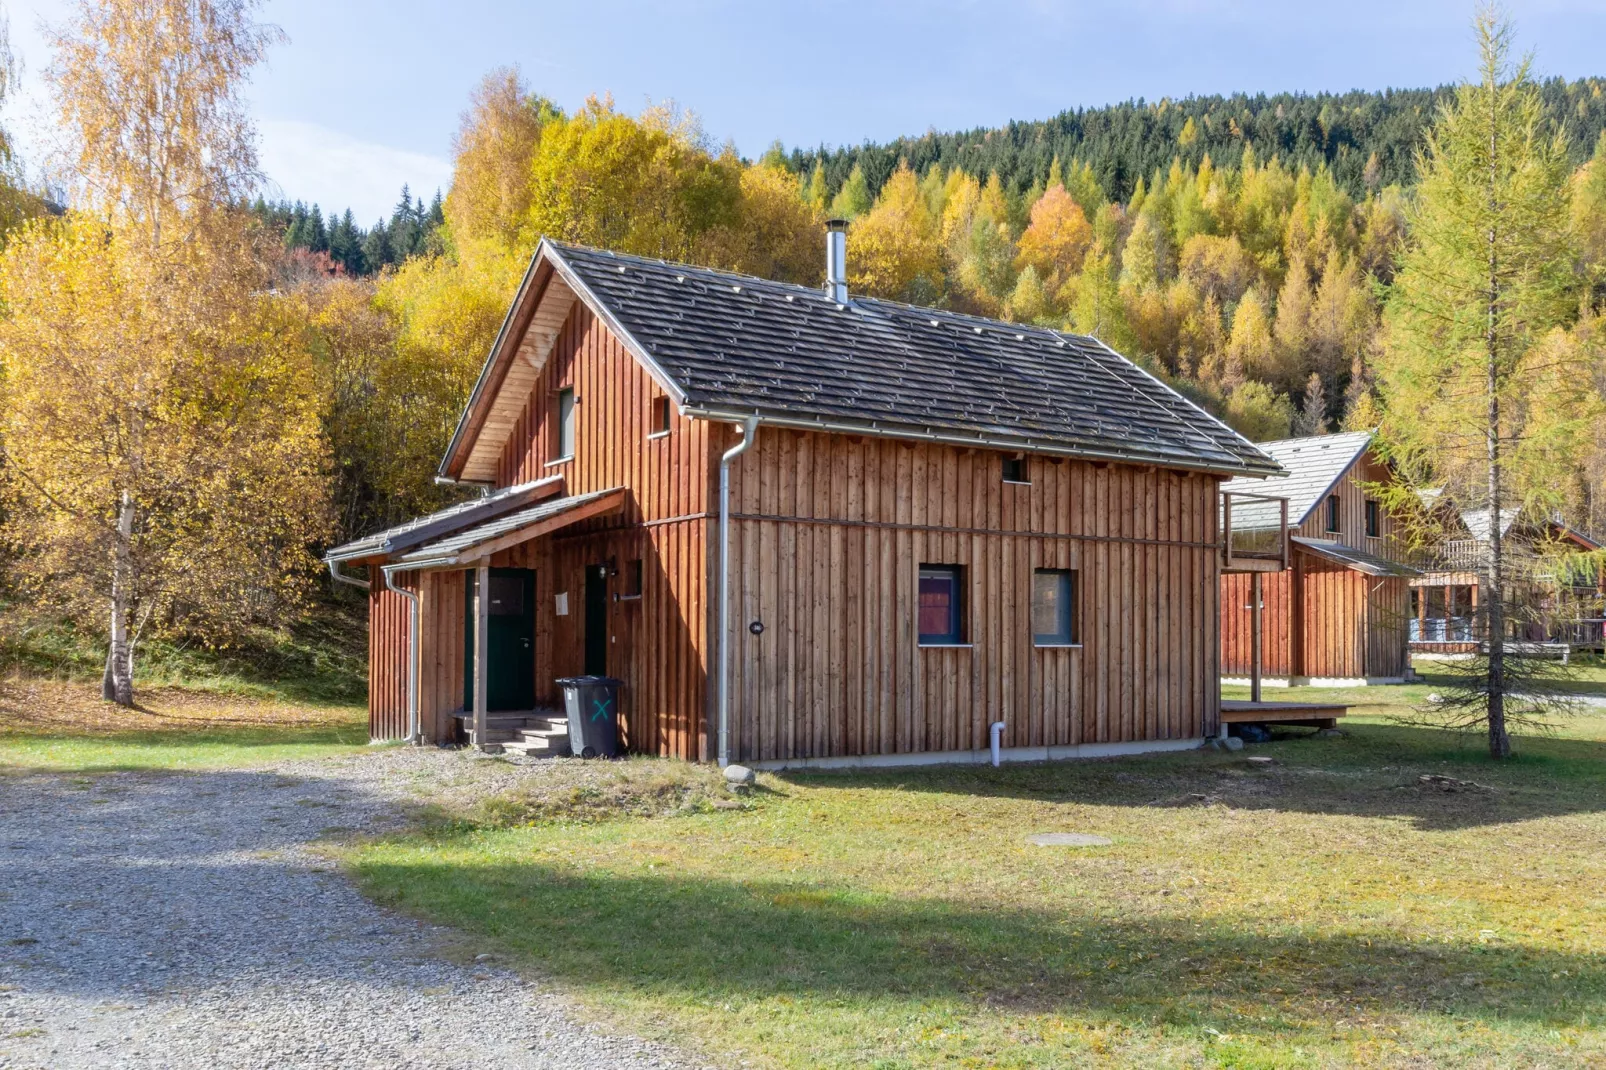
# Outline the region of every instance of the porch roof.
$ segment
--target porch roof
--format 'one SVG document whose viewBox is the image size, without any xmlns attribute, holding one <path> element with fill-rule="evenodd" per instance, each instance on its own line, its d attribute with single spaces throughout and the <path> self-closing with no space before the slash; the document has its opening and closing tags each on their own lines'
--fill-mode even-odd
<svg viewBox="0 0 1606 1070">
<path fill-rule="evenodd" d="M 330 549 L 324 555 L 325 562 L 348 562 L 366 559 L 383 559 L 500 516 L 561 492 L 563 488 L 563 476 L 550 477 L 506 487 L 484 496 L 464 501 Z"/>
<path fill-rule="evenodd" d="M 440 569 L 470 566 L 499 551 L 592 517 L 616 511 L 623 506 L 626 492 L 623 487 L 603 490 L 545 501 L 523 510 L 488 520 L 400 556 L 395 560 L 398 566 L 409 569 Z"/>
<path fill-rule="evenodd" d="M 1335 541 L 1318 539 L 1302 536 L 1293 536 L 1291 541 L 1301 548 L 1344 565 L 1363 574 L 1381 577 L 1416 577 L 1422 575 L 1421 571 L 1411 566 L 1382 557 Z"/>
</svg>

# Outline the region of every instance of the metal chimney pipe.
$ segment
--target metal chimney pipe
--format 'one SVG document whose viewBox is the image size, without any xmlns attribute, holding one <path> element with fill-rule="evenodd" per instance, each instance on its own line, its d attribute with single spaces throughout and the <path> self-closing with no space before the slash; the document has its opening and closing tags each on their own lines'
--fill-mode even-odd
<svg viewBox="0 0 1606 1070">
<path fill-rule="evenodd" d="M 846 273 L 846 235 L 848 220 L 835 218 L 826 221 L 827 245 L 825 292 L 830 299 L 840 304 L 846 304 L 848 300 Z"/>
</svg>

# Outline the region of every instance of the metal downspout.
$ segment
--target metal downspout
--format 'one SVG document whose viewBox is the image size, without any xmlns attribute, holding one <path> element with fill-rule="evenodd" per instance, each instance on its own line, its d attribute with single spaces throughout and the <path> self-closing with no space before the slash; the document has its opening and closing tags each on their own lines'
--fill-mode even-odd
<svg viewBox="0 0 1606 1070">
<path fill-rule="evenodd" d="M 729 670 L 729 555 L 730 526 L 729 519 L 729 469 L 731 462 L 751 448 L 756 439 L 758 416 L 747 416 L 741 425 L 742 440 L 723 453 L 720 460 L 719 479 L 719 513 L 720 577 L 719 581 L 717 706 L 718 712 L 718 764 L 722 769 L 730 765 L 728 680 Z"/>
<path fill-rule="evenodd" d="M 407 599 L 410 604 L 410 622 L 408 642 L 408 666 L 407 689 L 408 729 L 407 744 L 417 743 L 419 738 L 418 666 L 420 614 L 420 604 L 418 594 L 397 586 L 394 579 L 394 571 L 401 570 L 395 565 L 381 566 L 386 588 Z"/>
<path fill-rule="evenodd" d="M 371 585 L 369 581 L 346 575 L 341 571 L 340 562 L 332 560 L 327 562 L 330 574 L 333 581 L 355 587 L 365 591 L 370 590 Z"/>
</svg>

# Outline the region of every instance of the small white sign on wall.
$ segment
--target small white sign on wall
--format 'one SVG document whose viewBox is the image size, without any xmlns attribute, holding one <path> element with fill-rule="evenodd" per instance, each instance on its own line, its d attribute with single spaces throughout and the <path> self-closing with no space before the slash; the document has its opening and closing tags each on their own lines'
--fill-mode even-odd
<svg viewBox="0 0 1606 1070">
<path fill-rule="evenodd" d="M 555 597 L 555 612 L 557 616 L 568 616 L 568 599 L 567 592 L 558 592 Z"/>
</svg>

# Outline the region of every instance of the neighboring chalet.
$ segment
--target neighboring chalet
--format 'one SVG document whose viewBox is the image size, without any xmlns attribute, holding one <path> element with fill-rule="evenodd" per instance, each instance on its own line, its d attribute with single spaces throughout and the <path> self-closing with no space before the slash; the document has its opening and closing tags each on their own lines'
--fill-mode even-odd
<svg viewBox="0 0 1606 1070">
<path fill-rule="evenodd" d="M 1407 624 L 1412 582 L 1420 572 L 1405 562 L 1393 518 L 1364 488 L 1387 480 L 1390 472 L 1373 451 L 1371 432 L 1352 432 L 1259 443 L 1288 473 L 1269 480 L 1232 480 L 1222 488 L 1230 503 L 1237 493 L 1281 497 L 1288 501 L 1286 519 L 1274 517 L 1268 509 L 1233 509 L 1233 527 L 1249 526 L 1261 530 L 1286 523 L 1289 546 L 1288 568 L 1262 577 L 1262 631 L 1261 670 L 1265 684 L 1335 686 L 1403 682 L 1408 671 Z M 1253 669 L 1251 574 L 1231 573 L 1222 575 L 1221 652 L 1223 677 L 1234 683 L 1250 676 Z"/>
<path fill-rule="evenodd" d="M 1573 574 L 1560 567 L 1568 555 L 1599 551 L 1600 543 L 1557 518 L 1531 515 L 1522 509 L 1505 509 L 1500 514 L 1503 555 L 1508 574 L 1508 640 L 1557 648 L 1601 650 L 1603 605 L 1606 600 L 1606 576 L 1594 565 Z M 1480 614 L 1482 571 L 1487 567 L 1493 514 L 1488 508 L 1460 510 L 1437 494 L 1424 494 L 1425 506 L 1439 511 L 1447 534 L 1426 556 L 1424 575 L 1412 580 L 1409 627 L 1410 650 L 1427 656 L 1475 653 L 1485 636 Z"/>
<path fill-rule="evenodd" d="M 1043 758 L 1194 746 L 1218 729 L 1218 487 L 1222 479 L 1279 474 L 1277 464 L 1228 428 L 1095 339 L 846 294 L 842 228 L 832 227 L 824 290 L 542 241 L 440 466 L 441 478 L 484 488 L 485 496 L 330 551 L 330 568 L 366 567 L 371 589 L 370 711 L 375 738 L 459 739 L 460 721 L 488 730 L 498 712 L 555 706 L 555 678 L 589 672 L 621 678 L 621 726 L 634 752 L 770 765 L 977 760 L 997 723 L 1007 757 Z"/>
</svg>

